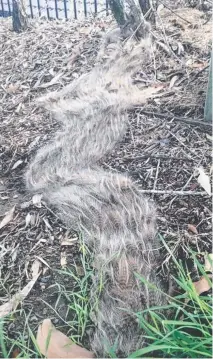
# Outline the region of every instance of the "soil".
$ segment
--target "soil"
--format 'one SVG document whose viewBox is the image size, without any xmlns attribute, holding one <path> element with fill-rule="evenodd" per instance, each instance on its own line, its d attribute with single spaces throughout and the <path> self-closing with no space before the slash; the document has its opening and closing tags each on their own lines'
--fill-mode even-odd
<svg viewBox="0 0 213 359">
<path fill-rule="evenodd" d="M 75 283 L 70 276 L 60 272 L 62 268 L 62 253 L 66 258 L 67 266 L 80 265 L 80 249 L 74 233 L 68 229 L 43 202 L 33 203 L 31 195 L 25 189 L 24 176 L 27 165 L 37 149 L 49 139 L 58 127 L 57 123 L 37 105 L 36 98 L 47 92 L 59 89 L 93 67 L 104 31 L 110 27 L 111 18 L 86 21 L 82 23 L 33 21 L 29 32 L 16 34 L 11 31 L 11 19 L 0 21 L 0 41 L 2 49 L 0 57 L 0 99 L 1 103 L 0 116 L 1 135 L 0 140 L 0 224 L 6 213 L 15 206 L 13 217 L 0 231 L 0 305 L 5 303 L 26 285 L 32 277 L 32 265 L 35 260 L 40 261 L 41 274 L 30 292 L 7 325 L 8 336 L 15 339 L 20 332 L 28 340 L 28 333 L 25 327 L 26 320 L 35 335 L 39 324 L 44 318 L 50 318 L 56 326 L 67 334 L 71 334 L 69 323 L 73 314 L 69 310 L 70 298 L 65 294 L 74 291 Z M 190 257 L 189 249 L 194 250 L 200 259 L 205 251 L 211 253 L 211 201 L 209 195 L 199 185 L 194 169 L 202 166 L 211 181 L 212 165 L 212 126 L 204 121 L 203 116 L 208 77 L 208 70 L 211 42 L 211 21 L 207 13 L 194 9 L 179 9 L 174 13 L 165 8 L 160 14 L 156 27 L 153 32 L 156 49 L 153 48 L 153 59 L 149 67 L 143 69 L 135 77 L 135 82 L 139 85 L 149 85 L 153 83 L 165 86 L 161 96 L 149 102 L 145 107 L 139 107 L 129 113 L 129 130 L 122 142 L 117 145 L 113 152 L 102 161 L 103 167 L 126 173 L 136 181 L 142 190 L 146 190 L 157 206 L 159 231 L 175 256 L 193 267 Z M 162 273 L 167 277 L 172 271 L 172 262 L 169 254 L 162 250 Z M 71 240 L 72 245 L 63 245 L 64 240 Z M 200 274 L 194 268 L 194 280 Z M 83 344 L 89 346 L 84 336 Z M 169 194 L 164 191 L 178 191 Z M 187 196 L 184 191 L 191 191 Z"/>
</svg>

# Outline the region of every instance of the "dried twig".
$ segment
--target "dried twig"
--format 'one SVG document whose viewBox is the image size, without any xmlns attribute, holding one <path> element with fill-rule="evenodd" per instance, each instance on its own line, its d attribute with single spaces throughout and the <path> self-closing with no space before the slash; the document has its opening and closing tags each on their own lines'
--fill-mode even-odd
<svg viewBox="0 0 213 359">
<path fill-rule="evenodd" d="M 210 64 L 207 65 L 198 71 L 188 82 L 187 86 L 192 82 L 199 76 L 201 76 L 199 75 L 205 71 L 205 70 L 209 69 Z"/>
<path fill-rule="evenodd" d="M 171 114 L 166 114 L 149 111 L 148 111 L 141 109 L 141 113 L 142 113 L 148 116 L 153 116 L 173 121 L 182 122 L 191 125 L 208 127 L 211 128 L 212 126 L 212 124 L 210 123 L 198 120 L 194 120 L 189 118 L 183 118 L 175 116 L 169 115 Z"/>
<path fill-rule="evenodd" d="M 163 195 L 163 194 L 167 195 L 182 196 L 187 196 L 191 195 L 200 196 L 206 196 L 207 194 L 206 192 L 202 191 L 203 192 L 187 191 L 182 191 L 164 190 L 155 190 L 151 189 L 153 190 L 140 190 L 141 193 L 156 194 Z"/>
<path fill-rule="evenodd" d="M 130 161 L 132 160 L 137 161 L 141 161 L 141 160 L 150 158 L 155 159 L 171 160 L 178 161 L 187 161 L 191 162 L 195 161 L 191 158 L 187 157 L 181 157 L 179 158 L 174 156 L 168 155 L 155 154 L 157 155 L 150 153 L 146 153 L 148 154 L 138 156 L 134 156 L 130 155 L 126 156 L 123 157 L 123 161 Z"/>
<path fill-rule="evenodd" d="M 153 190 L 157 189 L 156 188 L 158 177 L 160 164 L 160 160 L 158 160 L 156 171 L 156 173 L 154 183 Z M 154 193 L 153 194 L 154 196 Z"/>
<path fill-rule="evenodd" d="M 173 10 L 161 0 L 159 0 L 160 3 L 172 13 L 176 16 L 178 17 L 187 23 L 193 26 L 193 23 L 183 17 Z"/>
</svg>

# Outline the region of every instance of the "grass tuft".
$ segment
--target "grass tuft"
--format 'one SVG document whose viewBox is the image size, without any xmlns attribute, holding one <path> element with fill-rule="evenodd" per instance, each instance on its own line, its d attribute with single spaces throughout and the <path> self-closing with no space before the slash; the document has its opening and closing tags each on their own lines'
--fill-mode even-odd
<svg viewBox="0 0 213 359">
<path fill-rule="evenodd" d="M 177 273 L 173 278 L 180 290 L 180 294 L 172 298 L 167 294 L 169 305 L 152 307 L 141 312 L 137 313 L 138 320 L 147 342 L 147 346 L 131 354 L 129 358 L 149 357 L 162 358 L 212 358 L 212 296 L 205 293 L 202 295 L 198 295 L 193 284 L 189 271 L 170 253 Z M 72 319 L 67 323 L 70 327 L 71 339 L 77 343 L 82 343 L 91 325 L 90 314 L 92 309 L 90 303 L 89 296 L 91 284 L 91 278 L 93 274 L 92 261 L 92 255 L 82 243 L 80 249 L 81 257 L 80 265 L 75 265 L 68 270 L 61 270 L 60 272 L 67 276 L 75 283 L 73 291 L 64 293 L 70 302 L 69 309 L 72 315 Z M 18 333 L 15 339 L 9 338 L 6 328 L 12 319 L 12 315 L 0 320 L 0 356 L 4 358 L 8 358 L 12 356 L 14 351 L 18 349 L 18 357 L 27 358 L 37 358 L 41 356 L 37 347 L 35 337 L 30 328 L 28 322 L 28 318 L 25 314 L 25 325 L 22 333 Z M 211 282 L 204 269 L 197 259 L 195 253 L 189 252 L 200 272 L 208 281 L 212 288 Z M 153 289 L 159 290 L 152 285 L 146 282 L 143 277 L 136 274 L 141 281 Z M 109 357 L 115 358 L 115 349 L 113 346 L 109 352 Z M 169 252 L 169 249 L 162 237 L 161 239 Z M 97 291 L 97 303 L 98 299 L 99 288 Z M 79 267 L 81 270 L 81 275 L 79 275 Z"/>
</svg>

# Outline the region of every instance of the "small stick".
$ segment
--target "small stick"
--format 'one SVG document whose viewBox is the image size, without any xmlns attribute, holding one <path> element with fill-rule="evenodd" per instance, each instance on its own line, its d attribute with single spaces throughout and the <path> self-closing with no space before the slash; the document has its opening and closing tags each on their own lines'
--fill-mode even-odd
<svg viewBox="0 0 213 359">
<path fill-rule="evenodd" d="M 195 120 L 188 118 L 190 119 L 178 117 L 167 114 L 152 112 L 153 111 L 148 111 L 141 109 L 141 113 L 142 113 L 148 116 L 155 116 L 164 119 L 183 122 L 187 124 L 195 125 L 199 126 L 203 126 L 212 127 L 212 124 L 204 121 Z"/>
<path fill-rule="evenodd" d="M 203 72 L 210 67 L 210 64 L 209 64 L 197 72 L 193 77 L 192 75 L 192 78 L 188 81 L 187 86 L 192 82 Z M 181 82 L 183 81 L 179 82 L 179 85 Z"/>
<path fill-rule="evenodd" d="M 158 177 L 160 164 L 160 160 L 158 160 L 156 171 L 156 173 L 154 183 L 153 190 L 157 189 L 156 188 Z M 154 197 L 154 192 L 153 195 Z"/>
<path fill-rule="evenodd" d="M 172 136 L 185 148 L 186 148 L 186 150 L 190 152 L 193 156 L 195 156 L 199 158 L 199 155 L 198 157 L 194 151 L 193 151 L 187 146 L 174 134 L 170 131 L 169 132 L 171 135 Z M 184 152 L 186 155 L 187 157 L 187 154 L 184 150 Z M 192 158 L 190 157 L 192 156 L 188 155 L 189 158 Z"/>
<path fill-rule="evenodd" d="M 122 159 L 123 161 L 136 160 L 141 160 L 149 158 L 158 159 L 168 160 L 185 161 L 193 162 L 194 160 L 192 158 L 184 157 L 180 158 L 173 156 L 157 154 L 157 155 L 149 153 L 145 154 L 147 155 L 136 156 L 128 155 L 123 157 Z"/>
<path fill-rule="evenodd" d="M 193 25 L 193 23 L 184 18 L 177 13 L 168 6 L 161 0 L 160 1 L 160 3 L 171 12 L 181 19 L 187 23 L 191 25 Z"/>
<path fill-rule="evenodd" d="M 141 193 L 157 194 L 162 195 L 162 194 L 178 196 L 185 196 L 192 195 L 201 196 L 205 195 L 206 197 L 207 193 L 204 191 L 200 192 L 190 191 L 182 191 L 164 190 L 155 190 L 151 189 L 153 190 L 140 190 Z"/>
</svg>

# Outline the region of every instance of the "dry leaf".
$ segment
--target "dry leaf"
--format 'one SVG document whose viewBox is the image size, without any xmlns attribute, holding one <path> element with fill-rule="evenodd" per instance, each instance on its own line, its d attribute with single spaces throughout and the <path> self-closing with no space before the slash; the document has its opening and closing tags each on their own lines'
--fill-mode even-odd
<svg viewBox="0 0 213 359">
<path fill-rule="evenodd" d="M 10 84 L 6 90 L 8 93 L 13 94 L 11 93 L 16 93 L 19 88 L 19 85 L 16 85 Z"/>
<path fill-rule="evenodd" d="M 37 276 L 39 272 L 41 264 L 40 263 L 38 260 L 35 260 L 32 265 L 31 269 L 32 273 L 32 279 L 35 279 Z"/>
<path fill-rule="evenodd" d="M 20 349 L 19 348 L 15 348 L 12 352 L 12 356 L 10 357 L 14 358 L 18 357 L 20 354 Z"/>
<path fill-rule="evenodd" d="M 41 203 L 42 195 L 40 194 L 35 194 L 32 198 L 33 205 L 34 205 L 39 208 L 41 208 L 42 207 Z"/>
<path fill-rule="evenodd" d="M 73 72 L 72 75 L 75 79 L 79 78 L 79 74 L 77 72 Z"/>
<path fill-rule="evenodd" d="M 32 202 L 33 201 L 28 201 L 21 203 L 20 206 L 22 209 L 25 209 L 31 206 Z"/>
<path fill-rule="evenodd" d="M 144 103 L 146 103 L 147 100 L 151 98 L 159 97 L 161 95 L 157 93 L 164 88 L 164 85 L 159 85 L 158 87 L 154 86 L 145 88 L 139 90 L 137 94 L 132 101 L 132 102 L 135 106 L 140 105 Z M 113 85 L 111 89 L 112 91 L 113 89 Z M 122 97 L 122 94 L 121 95 Z"/>
<path fill-rule="evenodd" d="M 13 165 L 12 170 L 14 170 L 15 169 L 23 163 L 23 161 L 21 160 L 19 160 Z"/>
<path fill-rule="evenodd" d="M 82 266 L 78 266 L 76 265 L 75 269 L 76 267 L 76 271 L 77 275 L 81 277 L 85 275 L 85 272 L 83 267 Z"/>
<path fill-rule="evenodd" d="M 198 167 L 200 168 L 197 168 L 198 173 L 199 171 L 198 182 L 202 187 L 208 194 L 209 195 L 211 195 L 211 189 L 210 180 L 209 176 L 205 174 L 204 169 L 202 167 Z"/>
<path fill-rule="evenodd" d="M 49 219 L 43 218 L 43 220 L 47 228 L 51 231 L 53 231 L 53 229 L 49 223 L 48 220 Z"/>
<path fill-rule="evenodd" d="M 190 190 L 194 191 L 192 190 L 194 190 L 199 186 L 198 183 L 191 183 L 190 186 Z"/>
<path fill-rule="evenodd" d="M 43 276 L 47 273 L 48 269 L 47 267 L 44 267 L 42 271 L 42 274 Z"/>
<path fill-rule="evenodd" d="M 24 107 L 23 103 L 19 103 L 16 109 L 15 108 L 15 113 L 18 113 L 16 114 L 20 113 L 21 109 L 24 108 Z"/>
<path fill-rule="evenodd" d="M 75 242 L 79 239 L 76 237 L 72 237 L 74 238 L 67 238 L 63 240 L 62 239 L 61 246 L 71 246 L 75 244 Z"/>
<path fill-rule="evenodd" d="M 13 261 L 14 263 L 16 259 L 18 254 L 18 251 L 19 243 L 13 250 L 11 254 L 12 263 Z"/>
<path fill-rule="evenodd" d="M 188 224 L 188 230 L 195 234 L 198 234 L 198 232 L 195 226 L 191 224 Z"/>
<path fill-rule="evenodd" d="M 182 43 L 179 42 L 177 43 L 178 47 L 178 55 L 180 55 L 184 53 L 184 45 L 183 47 Z"/>
<path fill-rule="evenodd" d="M 55 75 L 55 73 L 54 68 L 51 68 L 49 71 L 50 74 L 53 78 Z"/>
<path fill-rule="evenodd" d="M 47 88 L 57 83 L 62 75 L 64 74 L 62 73 L 60 73 L 56 75 L 50 82 L 42 84 L 37 87 L 41 88 Z"/>
<path fill-rule="evenodd" d="M 88 27 L 83 27 L 85 28 L 81 28 L 79 31 L 80 34 L 85 35 L 89 35 L 91 31 L 92 30 Z"/>
<path fill-rule="evenodd" d="M 45 319 L 38 329 L 37 338 L 37 343 L 40 351 L 45 357 L 50 358 L 92 358 L 94 357 L 93 353 L 75 344 L 64 334 L 55 328 L 50 319 Z"/>
<path fill-rule="evenodd" d="M 169 87 L 170 88 L 174 87 L 174 86 L 176 82 L 179 78 L 180 77 L 176 75 L 172 77 L 170 82 Z"/>
<path fill-rule="evenodd" d="M 30 292 L 37 280 L 40 274 L 40 272 L 36 271 L 36 269 L 39 270 L 37 263 L 34 267 L 33 279 L 19 292 L 14 295 L 8 302 L 0 306 L 0 318 L 1 318 L 7 315 L 17 308 L 17 307 L 25 298 Z"/>
<path fill-rule="evenodd" d="M 30 144 L 28 148 L 31 150 L 31 149 L 37 145 L 41 137 L 42 136 L 37 136 Z"/>
<path fill-rule="evenodd" d="M 164 43 L 160 41 L 156 41 L 156 44 L 161 48 L 169 55 L 171 54 L 171 50 L 170 47 L 169 47 Z"/>
<path fill-rule="evenodd" d="M 209 135 L 210 134 L 206 134 L 206 138 L 212 143 L 213 143 L 213 136 Z"/>
<path fill-rule="evenodd" d="M 43 258 L 39 256 L 35 256 L 36 258 L 46 266 L 49 268 L 50 268 L 50 266 Z"/>
<path fill-rule="evenodd" d="M 40 239 L 36 242 L 36 243 L 31 249 L 29 253 L 31 253 L 34 249 L 35 251 L 36 246 L 37 247 L 42 243 L 46 243 L 47 241 L 48 240 L 42 238 Z"/>
<path fill-rule="evenodd" d="M 157 14 L 161 14 L 159 13 L 164 9 L 164 5 L 162 4 L 160 4 L 157 8 Z"/>
<path fill-rule="evenodd" d="M 30 225 L 31 221 L 31 215 L 32 214 L 28 213 L 25 218 L 25 226 L 26 228 Z"/>
<path fill-rule="evenodd" d="M 81 53 L 81 46 L 79 45 L 78 47 L 73 50 L 72 55 L 69 60 L 69 65 L 73 65 L 73 64 L 77 59 Z"/>
<path fill-rule="evenodd" d="M 0 223 L 0 229 L 1 229 L 7 225 L 13 218 L 15 207 L 15 205 L 10 211 L 6 212 L 5 216 Z"/>
<path fill-rule="evenodd" d="M 199 281 L 193 283 L 194 286 L 198 295 L 200 295 L 202 293 L 207 291 L 211 288 L 209 283 L 207 279 L 208 278 L 202 277 L 201 278 Z"/>
<path fill-rule="evenodd" d="M 61 257 L 60 264 L 61 262 L 61 267 L 66 267 L 67 263 L 67 259 L 66 254 L 65 252 L 61 252 Z"/>
<path fill-rule="evenodd" d="M 211 252 L 210 254 L 206 254 L 204 258 L 205 258 L 205 263 L 204 268 L 206 272 L 212 272 L 213 274 L 213 255 Z"/>
<path fill-rule="evenodd" d="M 199 69 L 201 70 L 207 66 L 209 64 L 206 62 L 194 62 L 194 59 L 191 58 L 186 61 L 186 66 L 187 66 L 194 69 Z"/>
</svg>

